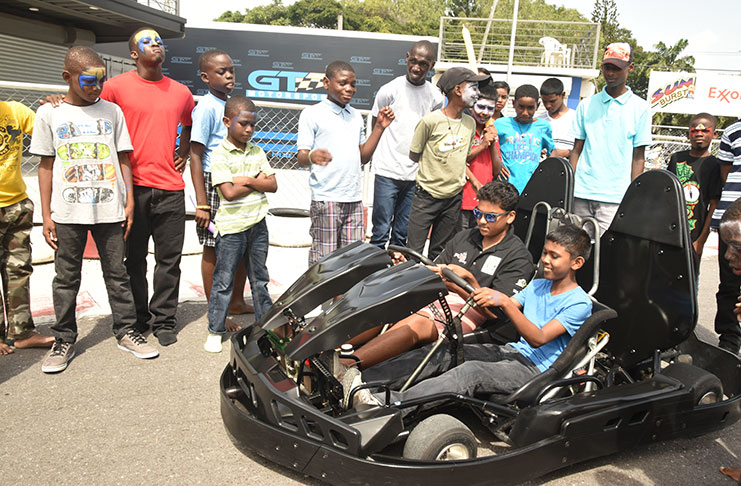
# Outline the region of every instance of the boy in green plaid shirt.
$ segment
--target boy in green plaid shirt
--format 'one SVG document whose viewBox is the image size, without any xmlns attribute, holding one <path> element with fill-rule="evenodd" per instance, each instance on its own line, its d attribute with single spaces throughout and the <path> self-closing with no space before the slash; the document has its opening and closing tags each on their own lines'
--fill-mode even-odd
<svg viewBox="0 0 741 486">
<path fill-rule="evenodd" d="M 259 320 L 272 304 L 268 289 L 269 276 L 266 263 L 269 240 L 265 218 L 268 210 L 268 202 L 265 193 L 278 190 L 275 175 L 262 149 L 250 142 L 257 120 L 256 107 L 252 101 L 242 96 L 233 96 L 227 102 L 224 109 L 224 122 L 228 130 L 227 136 L 211 155 L 211 173 L 212 183 L 218 190 L 220 203 L 215 220 L 217 232 L 216 249 L 216 263 L 208 310 L 209 334 L 204 347 L 208 352 L 220 352 L 222 348 L 221 339 L 225 331 L 225 322 L 229 304 L 231 300 L 235 273 L 240 262 L 244 256 L 255 309 L 255 321 Z"/>
</svg>

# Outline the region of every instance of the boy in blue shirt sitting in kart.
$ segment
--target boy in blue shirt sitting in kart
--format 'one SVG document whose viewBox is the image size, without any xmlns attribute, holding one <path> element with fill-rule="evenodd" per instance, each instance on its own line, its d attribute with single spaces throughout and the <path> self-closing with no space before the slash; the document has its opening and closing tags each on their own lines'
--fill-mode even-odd
<svg viewBox="0 0 741 486">
<path fill-rule="evenodd" d="M 422 371 L 416 384 L 403 392 L 391 391 L 391 402 L 402 401 L 443 392 L 450 392 L 471 396 L 482 393 L 506 395 L 516 390 L 536 375 L 548 369 L 563 351 L 571 338 L 590 315 L 592 310 L 591 299 L 577 283 L 575 274 L 588 258 L 591 251 L 589 235 L 584 230 L 572 225 L 563 225 L 548 234 L 541 259 L 544 269 L 544 278 L 533 280 L 523 291 L 510 297 L 490 288 L 480 287 L 470 294 L 479 308 L 500 308 L 523 337 L 517 342 L 504 345 L 488 344 L 464 344 L 465 363 L 448 370 L 449 358 L 444 347 L 440 347 Z M 351 390 L 366 381 L 390 382 L 390 390 L 398 390 L 431 348 L 423 347 L 406 353 L 363 371 L 362 376 L 358 368 L 349 368 L 342 380 L 346 401 Z M 380 405 L 383 394 L 375 395 L 364 389 L 356 393 L 353 400 L 355 404 Z"/>
</svg>

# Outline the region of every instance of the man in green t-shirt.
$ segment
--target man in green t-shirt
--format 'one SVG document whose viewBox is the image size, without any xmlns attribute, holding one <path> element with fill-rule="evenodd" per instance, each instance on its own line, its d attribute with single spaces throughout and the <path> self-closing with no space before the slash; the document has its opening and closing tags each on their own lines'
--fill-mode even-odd
<svg viewBox="0 0 741 486">
<path fill-rule="evenodd" d="M 428 255 L 433 260 L 442 250 L 444 245 L 453 235 L 459 218 L 463 187 L 466 181 L 465 177 L 466 159 L 472 145 L 476 125 L 472 117 L 463 113 L 463 109 L 472 107 L 479 95 L 479 86 L 490 82 L 490 76 L 476 74 L 466 68 L 456 67 L 445 72 L 436 84 L 448 99 L 448 104 L 443 108 L 430 113 L 422 118 L 416 127 L 410 147 L 410 159 L 419 164 L 417 183 L 410 213 L 407 245 L 412 249 L 422 253 L 431 227 Z"/>
</svg>

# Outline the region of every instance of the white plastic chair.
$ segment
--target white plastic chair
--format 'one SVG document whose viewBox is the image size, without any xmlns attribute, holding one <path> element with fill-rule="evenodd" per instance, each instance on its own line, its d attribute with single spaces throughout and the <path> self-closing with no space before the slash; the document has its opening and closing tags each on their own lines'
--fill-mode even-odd
<svg viewBox="0 0 741 486">
<path fill-rule="evenodd" d="M 570 64 L 571 54 L 571 49 L 565 44 L 560 43 L 557 39 L 550 37 L 544 37 L 539 40 L 539 44 L 544 47 L 544 51 L 541 57 L 541 65 L 557 67 L 566 67 Z"/>
</svg>

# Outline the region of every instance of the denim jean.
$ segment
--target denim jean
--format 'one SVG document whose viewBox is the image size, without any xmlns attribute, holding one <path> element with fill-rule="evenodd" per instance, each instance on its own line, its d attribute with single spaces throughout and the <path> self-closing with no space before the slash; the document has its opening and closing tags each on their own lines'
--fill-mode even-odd
<svg viewBox="0 0 741 486">
<path fill-rule="evenodd" d="M 113 320 L 113 332 L 117 339 L 122 337 L 128 330 L 133 329 L 136 323 L 136 312 L 129 278 L 124 265 L 124 250 L 123 229 L 120 223 L 93 224 L 89 225 L 56 223 L 56 228 L 58 249 L 55 254 L 55 276 L 52 283 L 53 301 L 56 319 L 51 331 L 55 338 L 67 343 L 73 343 L 77 340 L 76 301 L 81 281 L 81 268 L 89 230 L 97 247 Z"/>
<path fill-rule="evenodd" d="M 370 244 L 385 248 L 387 242 L 393 245 L 406 246 L 409 217 L 414 193 L 415 181 L 398 180 L 376 175 L 374 182 L 374 196 L 372 218 L 372 234 Z M 391 233 L 389 241 L 389 231 Z"/>
<path fill-rule="evenodd" d="M 244 258 L 255 310 L 255 321 L 259 320 L 269 309 L 273 305 L 268 289 L 268 285 L 270 278 L 266 264 L 269 242 L 269 238 L 266 220 L 264 219 L 252 227 L 240 233 L 221 235 L 217 236 L 215 250 L 217 259 L 213 277 L 213 283 L 208 308 L 208 331 L 213 334 L 223 334 L 225 330 L 225 322 L 232 295 L 234 278 L 239 262 Z"/>
<path fill-rule="evenodd" d="M 506 395 L 513 392 L 532 378 L 540 373 L 539 369 L 522 354 L 508 345 L 484 344 L 465 344 L 464 349 L 465 361 L 459 366 L 450 369 L 451 357 L 447 345 L 440 346 L 425 367 L 413 385 L 404 392 L 391 391 L 391 402 L 423 397 L 437 393 L 448 392 L 469 396 L 477 394 L 493 394 Z M 393 390 L 398 390 L 430 350 L 433 344 L 407 352 L 362 372 L 363 382 L 381 381 L 390 382 L 389 387 Z M 378 393 L 377 398 L 384 400 L 384 393 Z"/>
<path fill-rule="evenodd" d="M 134 220 L 127 243 L 126 267 L 130 278 L 137 316 L 137 328 L 141 331 L 146 330 L 151 321 L 152 332 L 156 335 L 162 330 L 172 331 L 176 326 L 176 313 L 178 302 L 180 279 L 180 267 L 185 229 L 185 210 L 184 191 L 170 191 L 141 186 L 134 186 L 135 209 Z M 148 246 L 150 237 L 154 240 L 155 266 L 153 276 L 153 293 L 150 301 L 148 296 L 147 263 Z"/>
</svg>

